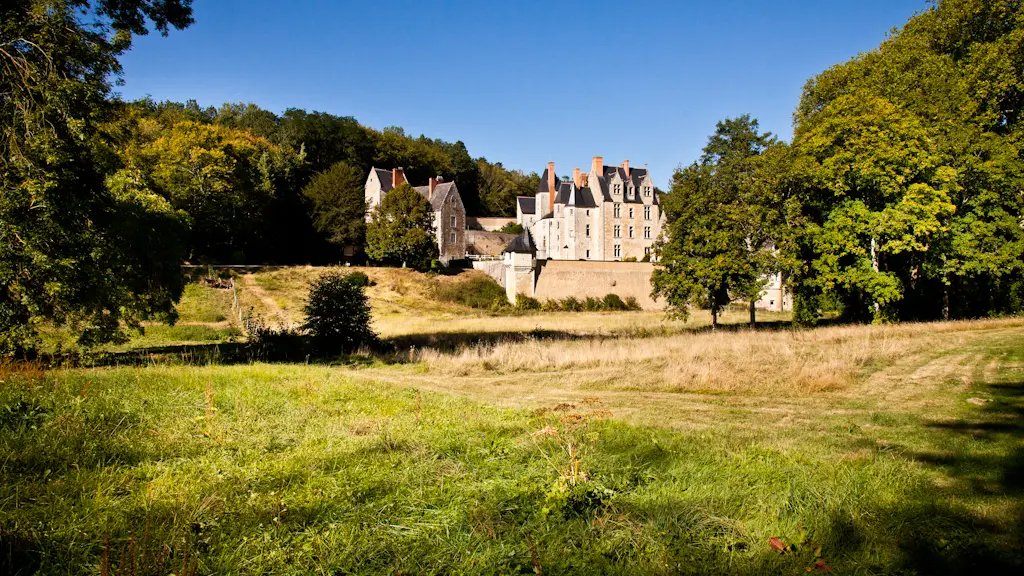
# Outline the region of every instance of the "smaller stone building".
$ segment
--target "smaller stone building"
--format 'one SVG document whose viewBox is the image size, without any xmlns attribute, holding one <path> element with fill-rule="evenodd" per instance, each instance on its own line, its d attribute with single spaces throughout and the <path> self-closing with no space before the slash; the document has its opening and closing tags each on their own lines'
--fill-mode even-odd
<svg viewBox="0 0 1024 576">
<path fill-rule="evenodd" d="M 414 187 L 429 202 L 434 213 L 434 233 L 439 247 L 439 260 L 446 265 L 453 260 L 461 260 L 466 258 L 466 210 L 455 182 L 445 182 L 441 176 L 428 179 L 427 185 Z M 371 218 L 374 208 L 380 204 L 386 194 L 403 183 L 407 182 L 403 168 L 399 167 L 390 170 L 371 168 L 364 189 L 364 195 L 367 207 L 366 218 L 368 222 Z"/>
</svg>

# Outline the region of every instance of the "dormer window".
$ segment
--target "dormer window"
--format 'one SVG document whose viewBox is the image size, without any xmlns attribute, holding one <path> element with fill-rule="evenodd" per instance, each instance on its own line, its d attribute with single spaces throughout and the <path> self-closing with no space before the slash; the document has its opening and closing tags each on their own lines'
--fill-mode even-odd
<svg viewBox="0 0 1024 576">
<path fill-rule="evenodd" d="M 644 186 L 643 188 L 643 192 L 645 197 L 650 197 L 651 193 L 651 187 L 649 186 Z"/>
<path fill-rule="evenodd" d="M 613 188 L 613 192 L 616 196 L 617 195 L 621 194 L 621 185 L 617 184 L 614 184 Z"/>
</svg>

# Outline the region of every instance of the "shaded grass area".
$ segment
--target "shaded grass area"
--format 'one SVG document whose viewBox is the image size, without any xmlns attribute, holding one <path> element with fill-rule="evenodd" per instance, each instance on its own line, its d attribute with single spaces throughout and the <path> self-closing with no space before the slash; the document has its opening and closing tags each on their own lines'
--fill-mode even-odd
<svg viewBox="0 0 1024 576">
<path fill-rule="evenodd" d="M 542 410 L 503 409 L 411 386 L 401 375 L 428 371 L 427 366 L 364 369 L 297 365 L 122 368 L 0 374 L 0 574 L 19 564 L 45 573 L 98 574 L 106 550 L 113 566 L 130 564 L 132 538 L 190 557 L 201 574 L 418 573 L 546 574 L 801 573 L 828 565 L 839 573 L 957 574 L 972 571 L 1011 573 L 1024 567 L 1021 492 L 1024 487 L 1024 349 L 1019 331 L 1002 330 L 959 343 L 958 379 L 911 378 L 900 371 L 851 391 L 795 393 L 804 404 L 803 420 L 781 424 L 775 414 L 741 409 L 724 397 L 706 397 L 711 425 L 678 430 L 621 423 L 599 398 L 585 396 Z M 774 536 L 788 547 L 781 555 L 769 543 Z M 765 394 L 767 407 L 790 400 Z M 922 362 L 940 361 L 945 353 L 931 353 Z M 888 396 L 902 385 L 902 402 Z M 652 402 L 646 409 L 655 414 L 665 409 Z"/>
<path fill-rule="evenodd" d="M 229 320 L 232 308 L 232 294 L 230 289 L 210 287 L 195 283 L 189 283 L 185 287 L 182 297 L 176 308 L 179 315 L 178 322 L 183 323 L 195 322 L 210 323 L 216 323 Z"/>
</svg>

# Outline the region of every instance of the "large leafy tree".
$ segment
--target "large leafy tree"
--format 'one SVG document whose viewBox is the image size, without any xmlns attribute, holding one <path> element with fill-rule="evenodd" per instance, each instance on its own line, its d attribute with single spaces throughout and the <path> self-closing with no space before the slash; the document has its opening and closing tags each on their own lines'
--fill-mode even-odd
<svg viewBox="0 0 1024 576">
<path fill-rule="evenodd" d="M 140 138 L 127 152 L 128 164 L 149 174 L 153 189 L 159 192 L 176 208 L 188 214 L 192 225 L 191 256 L 201 261 L 239 262 L 260 254 L 262 237 L 271 228 L 273 200 L 302 160 L 294 154 L 248 132 L 215 124 L 204 124 L 187 121 L 178 123 L 166 130 L 151 126 L 144 120 L 140 124 Z"/>
<path fill-rule="evenodd" d="M 751 322 L 755 321 L 753 302 L 759 297 L 767 281 L 767 275 L 775 271 L 774 242 L 779 212 L 770 196 L 771 188 L 755 185 L 757 157 L 775 141 L 770 134 L 760 134 L 756 120 L 745 115 L 719 122 L 714 133 L 709 139 L 700 161 L 675 172 L 670 193 L 664 196 L 662 205 L 668 221 L 666 239 L 656 245 L 658 261 L 652 280 L 655 294 L 665 297 L 671 313 L 686 319 L 690 307 L 697 306 L 711 310 L 713 326 L 717 326 L 719 312 L 734 296 L 750 300 Z"/>
<path fill-rule="evenodd" d="M 807 82 L 796 116 L 795 154 L 814 164 L 804 181 L 808 237 L 816 251 L 803 259 L 819 276 L 817 291 L 838 297 L 848 317 L 880 320 L 984 315 L 1024 309 L 1024 192 L 1024 125 L 1020 122 L 1024 99 L 1024 6 L 1013 0 L 942 0 L 916 16 L 877 49 L 828 70 Z"/>
<path fill-rule="evenodd" d="M 365 238 L 365 224 L 366 206 L 364 192 L 365 175 L 345 162 L 338 162 L 327 170 L 316 175 L 303 189 L 303 194 L 311 203 L 314 224 L 319 232 L 326 234 L 333 243 L 342 246 L 361 246 Z"/>
<path fill-rule="evenodd" d="M 427 200 L 406 182 L 386 194 L 379 205 L 374 208 L 371 220 L 367 227 L 367 254 L 371 260 L 387 264 L 405 267 L 426 268 L 438 254 L 438 249 L 434 235 L 434 215 Z"/>
<path fill-rule="evenodd" d="M 131 173 L 108 179 L 117 167 L 108 149 L 111 138 L 104 128 L 118 109 L 110 100 L 110 81 L 120 73 L 119 56 L 130 47 L 133 35 L 185 27 L 192 23 L 190 0 L 12 0 L 0 4 L 0 198 L 0 354 L 17 353 L 31 346 L 39 323 L 51 321 L 72 326 L 87 343 L 123 337 L 122 326 L 152 315 L 173 316 L 173 304 L 181 292 L 180 251 L 173 240 L 181 231 L 181 217 Z"/>
<path fill-rule="evenodd" d="M 535 192 L 540 177 L 535 173 L 528 175 L 520 171 L 512 171 L 505 169 L 500 162 L 490 163 L 484 157 L 477 160 L 479 174 L 478 185 L 479 199 L 481 206 L 480 213 L 497 216 L 516 216 L 516 196 L 532 196 Z"/>
</svg>

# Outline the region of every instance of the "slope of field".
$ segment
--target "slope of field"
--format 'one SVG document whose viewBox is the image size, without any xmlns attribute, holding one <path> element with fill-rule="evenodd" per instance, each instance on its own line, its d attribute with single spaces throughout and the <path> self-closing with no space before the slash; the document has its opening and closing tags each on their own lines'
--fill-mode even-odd
<svg viewBox="0 0 1024 576">
<path fill-rule="evenodd" d="M 802 331 L 608 335 L 560 341 L 557 337 L 461 347 L 453 352 L 411 350 L 405 363 L 340 366 L 291 365 L 163 366 L 43 371 L 9 366 L 0 376 L 0 573 L 85 574 L 107 573 L 246 574 L 445 573 L 482 574 L 743 574 L 831 572 L 859 574 L 1018 573 L 1024 566 L 1024 320 L 1006 320 L 883 327 L 844 327 Z"/>
<path fill-rule="evenodd" d="M 438 300 L 433 293 L 437 284 L 463 282 L 470 278 L 486 276 L 481 272 L 469 270 L 453 276 L 429 276 L 409 269 L 352 267 L 343 270 L 364 272 L 373 283 L 366 290 L 373 314 L 374 329 L 384 337 L 442 334 L 485 335 L 491 338 L 498 333 L 518 333 L 534 331 L 558 332 L 568 334 L 614 334 L 640 330 L 675 331 L 707 325 L 706 314 L 695 314 L 689 323 L 666 320 L 664 313 L 656 311 L 617 313 L 530 313 L 518 315 L 496 314 Z M 301 311 L 310 281 L 330 268 L 314 267 L 292 267 L 262 272 L 244 277 L 242 299 L 244 304 L 274 324 L 294 326 L 302 323 L 303 316 Z M 743 323 L 749 319 L 745 310 L 723 315 L 723 322 Z M 789 314 L 761 313 L 760 319 L 770 322 L 789 319 Z"/>
</svg>

